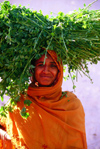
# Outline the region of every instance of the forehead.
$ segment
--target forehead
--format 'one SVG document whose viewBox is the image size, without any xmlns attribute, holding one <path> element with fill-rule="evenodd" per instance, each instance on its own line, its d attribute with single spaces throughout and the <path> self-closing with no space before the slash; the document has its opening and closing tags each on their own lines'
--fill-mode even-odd
<svg viewBox="0 0 100 149">
<path fill-rule="evenodd" d="M 45 61 L 45 62 L 54 62 L 54 61 L 50 55 L 48 54 L 47 53 L 46 59 L 46 60 L 45 60 L 45 56 L 46 55 L 42 55 L 41 58 L 36 61 L 36 63 L 43 62 L 44 62 L 44 59 Z"/>
</svg>

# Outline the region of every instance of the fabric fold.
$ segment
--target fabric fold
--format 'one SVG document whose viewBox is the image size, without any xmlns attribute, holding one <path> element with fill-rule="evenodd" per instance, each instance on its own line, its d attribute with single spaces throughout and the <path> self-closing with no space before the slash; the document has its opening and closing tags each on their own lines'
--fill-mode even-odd
<svg viewBox="0 0 100 149">
<path fill-rule="evenodd" d="M 85 116 L 83 107 L 79 99 L 71 92 L 66 91 L 63 95 L 62 93 L 62 89 L 63 71 L 62 63 L 61 65 L 58 61 L 57 63 L 57 57 L 55 52 L 51 50 L 47 52 L 50 54 L 54 61 L 56 61 L 59 72 L 57 77 L 58 80 L 56 84 L 50 87 L 37 87 L 33 84 L 30 84 L 27 93 L 27 95 L 21 94 L 20 100 L 14 108 L 14 112 L 13 113 L 9 112 L 7 123 L 7 131 L 10 136 L 11 136 L 13 144 L 19 149 L 87 149 L 86 137 L 85 128 Z M 27 111 L 29 113 L 29 117 L 26 119 L 21 116 L 20 112 L 24 106 L 25 108 L 26 106 L 26 113 Z M 32 102 L 29 106 L 23 104 L 26 99 L 31 101 Z"/>
</svg>

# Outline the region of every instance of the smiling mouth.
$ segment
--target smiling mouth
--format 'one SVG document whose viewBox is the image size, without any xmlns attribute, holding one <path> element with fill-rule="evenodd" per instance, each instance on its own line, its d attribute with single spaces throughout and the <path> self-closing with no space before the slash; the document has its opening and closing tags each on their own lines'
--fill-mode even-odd
<svg viewBox="0 0 100 149">
<path fill-rule="evenodd" d="M 40 76 L 43 78 L 51 78 L 51 76 Z"/>
</svg>

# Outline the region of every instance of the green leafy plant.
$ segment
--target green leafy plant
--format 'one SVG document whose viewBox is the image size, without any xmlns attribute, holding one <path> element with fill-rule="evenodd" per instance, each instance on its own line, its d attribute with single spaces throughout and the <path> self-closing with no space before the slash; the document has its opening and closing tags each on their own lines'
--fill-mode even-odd
<svg viewBox="0 0 100 149">
<path fill-rule="evenodd" d="M 85 6 L 84 8 L 77 11 L 73 11 L 73 13 L 69 14 L 65 14 L 60 11 L 56 17 L 50 17 L 47 15 L 44 16 L 40 10 L 40 12 L 32 11 L 21 6 L 11 5 L 9 1 L 6 1 L 0 4 L 0 76 L 1 80 L 0 85 L 0 92 L 1 100 L 3 100 L 4 93 L 10 97 L 10 107 L 4 108 L 6 111 L 11 109 L 20 99 L 20 93 L 24 93 L 25 90 L 27 90 L 29 83 L 29 77 L 31 76 L 30 71 L 34 66 L 31 65 L 31 61 L 34 57 L 34 59 L 39 59 L 43 53 L 40 48 L 45 48 L 46 50 L 44 51 L 45 55 L 48 49 L 54 50 L 58 56 L 58 60 L 62 59 L 63 65 L 67 64 L 69 74 L 74 71 L 81 72 L 90 78 L 89 76 L 89 72 L 87 63 L 88 61 L 92 64 L 96 64 L 100 59 L 100 10 L 90 10 Z M 21 114 L 27 117 L 29 115 L 25 115 L 25 107 Z M 71 77 L 73 80 L 76 76 Z M 2 107 L 1 111 L 4 111 Z"/>
</svg>

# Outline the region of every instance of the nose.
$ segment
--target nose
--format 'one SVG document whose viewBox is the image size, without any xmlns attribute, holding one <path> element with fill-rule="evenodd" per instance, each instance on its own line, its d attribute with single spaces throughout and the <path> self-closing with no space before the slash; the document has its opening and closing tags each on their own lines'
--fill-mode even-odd
<svg viewBox="0 0 100 149">
<path fill-rule="evenodd" d="M 44 66 L 43 72 L 46 73 L 50 72 L 49 71 L 49 67 L 45 65 Z"/>
</svg>

